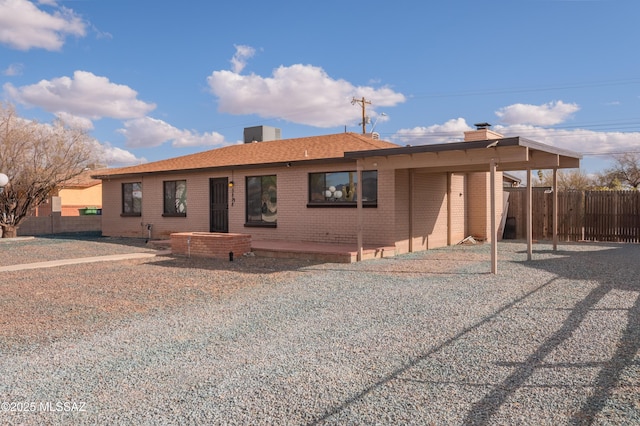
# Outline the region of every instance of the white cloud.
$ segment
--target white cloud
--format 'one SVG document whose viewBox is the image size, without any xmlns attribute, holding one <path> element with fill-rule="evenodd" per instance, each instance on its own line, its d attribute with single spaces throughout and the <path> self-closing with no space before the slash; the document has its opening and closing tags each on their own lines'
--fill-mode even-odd
<svg viewBox="0 0 640 426">
<path fill-rule="evenodd" d="M 523 124 L 516 124 L 507 126 L 497 125 L 491 129 L 507 137 L 521 137 L 549 145 L 587 155 L 603 155 L 628 151 L 636 151 L 640 145 L 640 132 L 599 132 L 583 129 L 555 129 Z M 468 125 L 463 118 L 451 119 L 445 123 L 424 127 L 416 127 L 409 129 L 401 129 L 392 136 L 391 140 L 402 145 L 422 145 L 440 143 L 459 142 L 464 140 L 464 132 L 475 129 Z"/>
<path fill-rule="evenodd" d="M 172 147 L 212 146 L 225 144 L 224 136 L 216 132 L 199 134 L 189 130 L 180 130 L 161 120 L 148 117 L 144 117 L 124 122 L 125 129 L 120 129 L 117 131 L 125 136 L 127 146 L 136 148 L 147 147 L 154 147 L 159 146 L 168 141 L 172 141 Z"/>
<path fill-rule="evenodd" d="M 289 66 L 282 66 L 276 69 L 271 77 L 264 77 L 253 74 L 244 76 L 230 70 L 214 71 L 207 79 L 212 93 L 218 97 L 220 112 L 235 114 L 256 114 L 264 118 L 279 118 L 295 123 L 321 127 L 331 127 L 358 123 L 361 119 L 361 110 L 358 105 L 351 105 L 352 97 L 360 98 L 364 97 L 373 103 L 366 107 L 373 113 L 378 106 L 394 106 L 405 101 L 405 96 L 387 87 L 376 88 L 365 86 L 355 86 L 348 81 L 332 79 L 322 68 L 309 65 L 296 64 Z"/>
<path fill-rule="evenodd" d="M 141 117 L 155 108 L 155 104 L 147 103 L 137 99 L 137 92 L 125 85 L 120 85 L 110 82 L 108 78 L 94 75 L 90 72 L 82 71 L 75 71 L 72 78 L 64 76 L 50 80 L 43 80 L 35 84 L 16 88 L 12 84 L 8 83 L 3 86 L 8 96 L 21 103 L 27 105 L 40 107 L 52 113 L 58 113 L 63 112 L 77 116 L 95 119 L 106 117 L 121 119 L 127 119 Z"/>
<path fill-rule="evenodd" d="M 512 136 L 518 136 L 527 138 L 535 141 L 585 154 L 607 154 L 625 152 L 623 151 L 637 150 L 640 145 L 640 132 L 600 132 L 584 129 L 552 129 L 527 125 L 514 125 L 510 126 L 495 126 L 494 130 L 502 134 L 507 137 Z"/>
<path fill-rule="evenodd" d="M 580 153 L 601 155 L 613 153 L 618 153 L 631 150 L 637 150 L 640 145 L 640 132 L 604 132 L 578 128 L 570 129 L 557 129 L 543 127 L 558 124 L 569 118 L 581 108 L 576 104 L 556 101 L 537 106 L 531 105 L 515 104 L 498 110 L 496 114 L 507 125 L 496 125 L 493 130 L 506 136 L 520 136 L 550 145 Z"/>
<path fill-rule="evenodd" d="M 526 124 L 544 126 L 554 125 L 564 121 L 580 109 L 578 105 L 574 103 L 565 103 L 561 101 L 555 101 L 543 105 L 515 104 L 502 108 L 495 113 L 500 118 L 502 122 L 508 125 L 513 124 Z"/>
<path fill-rule="evenodd" d="M 0 0 L 0 43 L 15 49 L 26 50 L 33 48 L 40 48 L 54 51 L 60 49 L 64 43 L 65 37 L 69 35 L 78 36 L 86 36 L 86 23 L 70 9 L 64 7 L 60 7 L 52 13 L 48 13 L 40 9 L 32 2 L 25 0 Z M 54 1 L 41 2 L 57 7 Z"/>
<path fill-rule="evenodd" d="M 224 136 L 216 132 L 212 132 L 200 134 L 187 130 L 183 130 L 181 135 L 173 140 L 172 146 L 177 148 L 182 147 L 212 146 L 218 146 L 226 144 Z"/>
<path fill-rule="evenodd" d="M 10 64 L 2 73 L 3 75 L 8 76 L 15 76 L 22 75 L 23 69 L 24 69 L 24 65 L 20 63 L 13 63 L 15 64 Z"/>
<path fill-rule="evenodd" d="M 249 59 L 255 55 L 255 50 L 253 47 L 244 45 L 234 45 L 236 52 L 231 60 L 232 68 L 233 72 L 238 73 L 242 72 L 246 65 L 248 59 Z"/>
<path fill-rule="evenodd" d="M 66 125 L 70 127 L 87 130 L 92 130 L 94 127 L 93 122 L 89 119 L 82 117 L 77 116 L 64 112 L 60 112 L 55 115 Z"/>
<path fill-rule="evenodd" d="M 111 167 L 116 167 L 134 165 L 148 162 L 144 157 L 137 157 L 129 151 L 113 146 L 108 143 L 103 143 L 101 144 L 97 144 L 96 151 L 98 153 L 99 161 L 104 163 Z"/>
<path fill-rule="evenodd" d="M 97 39 L 105 39 L 109 40 L 113 39 L 113 35 L 111 33 L 103 31 L 97 28 L 96 26 L 92 25 L 91 28 L 95 34 Z"/>
<path fill-rule="evenodd" d="M 419 145 L 454 142 L 458 142 L 463 140 L 465 131 L 474 130 L 466 122 L 464 118 L 458 118 L 449 120 L 443 124 L 439 124 L 423 127 L 416 127 L 408 129 L 399 129 L 390 139 L 404 145 Z"/>
<path fill-rule="evenodd" d="M 141 164 L 141 163 L 145 163 L 148 161 L 143 157 L 137 157 L 132 153 L 126 150 L 113 146 L 108 142 L 101 143 L 97 140 L 93 140 L 93 151 L 95 154 L 95 160 L 100 163 L 103 163 L 110 167 L 118 167 Z"/>
</svg>

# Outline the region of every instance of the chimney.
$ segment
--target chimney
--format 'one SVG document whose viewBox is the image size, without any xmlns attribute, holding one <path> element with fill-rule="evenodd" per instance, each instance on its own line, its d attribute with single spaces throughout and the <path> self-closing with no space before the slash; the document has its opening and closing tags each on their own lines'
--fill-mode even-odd
<svg viewBox="0 0 640 426">
<path fill-rule="evenodd" d="M 505 136 L 491 130 L 491 124 L 484 122 L 473 124 L 476 126 L 476 130 L 464 132 L 464 141 L 475 141 L 488 140 L 501 139 Z"/>
</svg>

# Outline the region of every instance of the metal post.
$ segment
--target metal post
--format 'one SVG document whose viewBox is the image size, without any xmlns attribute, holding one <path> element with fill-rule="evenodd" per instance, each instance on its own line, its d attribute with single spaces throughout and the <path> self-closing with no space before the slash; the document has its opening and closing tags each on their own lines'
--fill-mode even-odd
<svg viewBox="0 0 640 426">
<path fill-rule="evenodd" d="M 357 160 L 357 185 L 356 189 L 357 205 L 357 261 L 362 261 L 363 255 L 363 214 L 362 191 L 362 177 L 363 165 L 362 160 Z"/>
<path fill-rule="evenodd" d="M 532 184 L 531 169 L 527 169 L 527 181 L 526 202 L 527 210 L 526 223 L 527 245 L 527 260 L 532 260 Z"/>
<path fill-rule="evenodd" d="M 553 202 L 552 213 L 553 216 L 552 221 L 553 247 L 553 251 L 557 251 L 558 237 L 558 201 L 557 180 L 558 178 L 557 173 L 557 169 L 553 168 L 552 198 Z"/>
</svg>

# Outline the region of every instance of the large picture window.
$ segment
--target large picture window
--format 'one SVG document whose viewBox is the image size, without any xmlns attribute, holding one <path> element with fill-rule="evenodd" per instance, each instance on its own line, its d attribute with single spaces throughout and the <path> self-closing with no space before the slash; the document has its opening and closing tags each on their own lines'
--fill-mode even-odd
<svg viewBox="0 0 640 426">
<path fill-rule="evenodd" d="M 345 171 L 342 172 L 313 173 L 309 174 L 309 207 L 340 206 L 355 206 L 357 202 L 357 171 Z M 363 206 L 373 207 L 377 205 L 377 171 L 362 171 L 363 184 L 362 189 L 362 198 Z"/>
<path fill-rule="evenodd" d="M 141 182 L 135 182 L 131 183 L 122 183 L 122 216 L 140 216 L 142 208 L 142 186 Z"/>
<path fill-rule="evenodd" d="M 246 177 L 246 226 L 266 226 L 275 227 L 277 223 L 277 177 L 273 175 L 266 176 Z"/>
<path fill-rule="evenodd" d="M 187 205 L 186 192 L 187 194 L 186 180 L 179 180 L 175 181 L 167 181 L 163 182 L 164 200 L 164 207 L 163 216 L 186 216 L 187 210 Z"/>
</svg>

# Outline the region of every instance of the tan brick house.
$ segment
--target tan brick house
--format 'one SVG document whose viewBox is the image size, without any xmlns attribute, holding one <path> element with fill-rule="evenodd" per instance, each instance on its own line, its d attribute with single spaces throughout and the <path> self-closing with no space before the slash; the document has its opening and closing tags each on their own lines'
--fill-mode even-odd
<svg viewBox="0 0 640 426">
<path fill-rule="evenodd" d="M 301 138 L 254 141 L 199 153 L 131 167 L 102 171 L 94 176 L 103 181 L 102 234 L 108 236 L 149 237 L 161 240 L 176 232 L 225 232 L 251 234 L 253 240 L 271 240 L 361 244 L 394 247 L 397 254 L 455 244 L 469 235 L 491 241 L 495 224 L 491 218 L 493 209 L 496 222 L 502 217 L 502 171 L 547 168 L 579 167 L 579 155 L 520 138 L 505 138 L 482 125 L 478 130 L 465 133 L 465 142 L 404 147 L 365 135 L 346 133 Z"/>
</svg>

